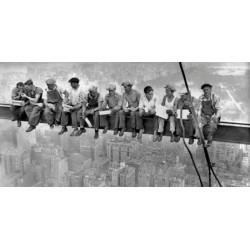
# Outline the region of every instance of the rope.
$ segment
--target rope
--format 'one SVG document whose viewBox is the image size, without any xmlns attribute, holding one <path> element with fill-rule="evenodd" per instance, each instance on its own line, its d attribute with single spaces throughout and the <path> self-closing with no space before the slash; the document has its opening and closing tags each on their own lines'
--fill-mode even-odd
<svg viewBox="0 0 250 250">
<path fill-rule="evenodd" d="M 195 124 L 198 129 L 200 137 L 204 151 L 205 156 L 208 168 L 209 174 L 209 187 L 211 187 L 212 186 L 211 181 L 211 172 L 212 172 L 220 187 L 222 187 L 222 186 L 219 180 L 213 170 L 212 165 L 205 142 L 204 137 L 198 122 L 197 116 L 194 109 L 192 101 L 190 107 L 190 108 L 194 118 Z M 189 88 L 186 78 L 185 73 L 183 69 L 182 64 L 180 61 L 179 64 L 182 74 L 184 81 L 188 94 L 189 99 L 192 100 L 191 98 L 191 94 Z"/>
<path fill-rule="evenodd" d="M 182 115 L 183 107 L 181 107 L 180 112 L 180 121 L 182 129 L 183 133 L 182 131 L 182 136 L 183 142 L 190 156 L 192 161 L 197 174 L 200 182 L 201 187 L 203 187 L 203 185 L 200 174 L 198 170 L 192 154 L 192 153 L 187 145 L 185 141 L 185 129 L 183 124 Z"/>
</svg>

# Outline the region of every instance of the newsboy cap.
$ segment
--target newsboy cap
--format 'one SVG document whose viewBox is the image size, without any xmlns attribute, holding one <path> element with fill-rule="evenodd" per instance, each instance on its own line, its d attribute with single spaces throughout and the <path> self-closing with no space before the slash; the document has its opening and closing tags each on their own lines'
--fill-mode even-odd
<svg viewBox="0 0 250 250">
<path fill-rule="evenodd" d="M 206 87 L 212 88 L 212 85 L 207 83 L 204 83 L 201 87 L 201 89 L 204 89 Z"/>
<path fill-rule="evenodd" d="M 32 85 L 33 83 L 34 82 L 30 79 L 28 80 L 23 84 L 26 85 Z"/>
<path fill-rule="evenodd" d="M 56 83 L 56 80 L 52 79 L 48 79 L 45 81 L 47 85 L 52 85 Z"/>
<path fill-rule="evenodd" d="M 74 77 L 72 78 L 68 81 L 69 83 L 76 82 L 74 83 L 79 83 L 80 81 L 78 78 Z"/>
</svg>

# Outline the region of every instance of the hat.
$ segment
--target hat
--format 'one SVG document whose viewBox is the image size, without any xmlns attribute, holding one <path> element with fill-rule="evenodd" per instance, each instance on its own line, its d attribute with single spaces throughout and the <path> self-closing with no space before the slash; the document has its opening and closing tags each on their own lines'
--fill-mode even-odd
<svg viewBox="0 0 250 250">
<path fill-rule="evenodd" d="M 28 80 L 23 84 L 26 85 L 32 85 L 33 83 L 34 82 L 30 79 Z"/>
<path fill-rule="evenodd" d="M 212 88 L 212 85 L 207 83 L 204 83 L 201 87 L 201 89 L 204 89 L 206 87 Z"/>
<path fill-rule="evenodd" d="M 79 83 L 80 81 L 78 78 L 74 77 L 72 78 L 68 81 L 69 83 L 76 82 L 74 83 Z"/>
<path fill-rule="evenodd" d="M 166 85 L 164 88 L 167 90 L 169 90 L 173 92 L 177 91 L 176 90 L 172 85 Z"/>
<path fill-rule="evenodd" d="M 134 84 L 128 81 L 124 81 L 122 84 L 122 86 L 126 85 L 127 86 L 133 86 Z"/>
<path fill-rule="evenodd" d="M 53 79 L 48 79 L 45 81 L 47 85 L 51 85 L 56 83 L 57 82 Z"/>
<path fill-rule="evenodd" d="M 110 83 L 110 85 L 109 83 L 106 89 L 109 90 L 116 90 L 116 85 L 114 83 Z"/>
</svg>

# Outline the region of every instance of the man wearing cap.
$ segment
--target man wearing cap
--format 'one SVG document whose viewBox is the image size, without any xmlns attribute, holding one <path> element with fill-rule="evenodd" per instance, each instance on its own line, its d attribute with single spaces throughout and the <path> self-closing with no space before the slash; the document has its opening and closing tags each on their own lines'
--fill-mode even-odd
<svg viewBox="0 0 250 250">
<path fill-rule="evenodd" d="M 99 137 L 99 125 L 100 121 L 99 116 L 99 110 L 101 109 L 103 101 L 103 97 L 101 95 L 98 91 L 98 86 L 94 84 L 89 87 L 89 92 L 83 104 L 82 111 L 82 120 L 83 118 L 84 122 L 87 117 L 92 119 L 93 120 L 95 132 L 94 139 L 98 139 Z"/>
<path fill-rule="evenodd" d="M 79 84 L 80 80 L 78 78 L 74 77 L 68 81 L 71 85 L 71 89 L 69 93 L 69 97 L 68 100 L 65 100 L 65 104 L 71 106 L 70 111 L 71 112 L 67 112 L 63 111 L 61 117 L 61 123 L 62 129 L 58 134 L 60 135 L 68 131 L 67 127 L 68 125 L 69 120 L 69 116 L 71 116 L 72 125 L 73 131 L 70 135 L 71 136 L 78 136 L 82 133 L 86 132 L 85 128 L 84 127 L 84 122 L 81 117 L 82 115 L 82 108 L 83 104 L 86 99 L 86 95 L 82 89 L 81 89 Z M 78 128 L 79 124 L 80 126 L 80 131 Z"/>
<path fill-rule="evenodd" d="M 177 90 L 171 85 L 167 85 L 163 88 L 165 88 L 166 94 L 163 98 L 161 105 L 167 108 L 167 111 L 166 111 L 169 116 L 168 121 L 169 119 L 170 124 L 170 128 L 171 136 L 170 142 L 174 142 L 174 138 L 175 126 L 176 115 L 178 99 L 174 94 L 174 92 Z M 158 129 L 158 141 L 161 141 L 162 139 L 162 135 L 164 130 L 165 122 L 166 121 L 164 118 L 160 117 L 158 117 L 159 128 Z"/>
<path fill-rule="evenodd" d="M 137 133 L 136 132 L 136 112 L 139 110 L 140 94 L 137 90 L 133 89 L 132 90 L 133 83 L 126 81 L 127 82 L 123 82 L 122 85 L 124 88 L 125 92 L 123 95 L 123 101 L 122 110 L 119 111 L 119 117 L 121 130 L 119 134 L 119 136 L 123 136 L 123 135 L 125 131 L 125 117 L 126 115 L 130 115 L 130 120 L 132 131 L 132 136 L 133 138 L 136 137 Z"/>
<path fill-rule="evenodd" d="M 140 139 L 145 130 L 144 131 L 143 118 L 152 118 L 153 120 L 153 131 L 154 129 L 153 139 L 154 143 L 157 139 L 158 121 L 158 119 L 156 115 L 156 106 L 158 103 L 158 98 L 154 93 L 154 91 L 152 87 L 150 86 L 148 86 L 144 88 L 144 91 L 145 95 L 140 98 L 139 107 L 139 112 L 136 113 L 136 118 L 137 128 L 140 131 L 137 138 Z"/>
<path fill-rule="evenodd" d="M 20 95 L 24 98 L 27 98 L 29 101 L 29 105 L 25 106 L 25 112 L 29 120 L 29 122 L 28 122 L 30 126 L 26 131 L 26 132 L 30 132 L 36 128 L 40 121 L 41 112 L 42 112 L 44 106 L 42 97 L 43 91 L 40 87 L 38 87 L 34 86 L 33 82 L 30 78 L 29 80 L 24 83 L 27 93 L 28 94 L 23 93 Z"/>
<path fill-rule="evenodd" d="M 17 106 L 11 105 L 10 109 L 13 115 L 13 117 L 12 121 L 17 121 L 17 126 L 20 127 L 21 125 L 21 117 L 24 112 L 25 105 L 27 105 L 28 103 L 28 99 L 26 98 L 24 98 L 20 95 L 26 91 L 22 82 L 18 82 L 16 85 L 16 87 L 12 89 L 12 93 L 11 98 L 12 100 L 23 101 L 25 102 L 25 104 L 24 106 Z"/>
<path fill-rule="evenodd" d="M 207 138 L 207 147 L 211 146 L 213 137 L 217 129 L 217 126 L 221 116 L 220 98 L 214 94 L 212 92 L 212 85 L 207 83 L 206 83 L 201 86 L 202 91 L 203 90 L 204 94 L 200 96 L 199 101 L 199 112 L 198 110 L 199 125 L 202 131 L 205 125 L 208 125 L 209 131 Z M 201 141 L 199 139 L 198 144 L 201 144 Z"/>
<path fill-rule="evenodd" d="M 198 138 L 199 137 L 199 133 L 197 128 L 196 128 L 194 116 L 191 112 L 191 107 L 193 106 L 196 113 L 198 112 L 198 100 L 192 96 L 191 95 L 191 100 L 190 97 L 186 89 L 186 88 L 179 92 L 180 96 L 177 106 L 178 109 L 187 110 L 190 112 L 188 116 L 188 118 L 190 122 L 190 126 L 188 134 L 189 136 L 189 143 L 190 145 L 194 143 L 194 138 Z M 183 131 L 180 124 L 180 120 L 176 119 L 176 135 L 175 140 L 177 143 L 180 139 L 180 135 L 181 137 L 183 133 Z"/>
<path fill-rule="evenodd" d="M 107 108 L 105 107 L 109 106 L 108 107 L 111 111 L 111 116 L 115 116 L 114 135 L 116 135 L 118 134 L 119 124 L 119 112 L 117 111 L 121 110 L 122 106 L 122 96 L 116 92 L 116 85 L 112 83 L 110 83 L 107 88 L 107 89 L 109 92 L 105 97 L 102 106 L 102 110 Z M 106 114 L 103 118 L 104 128 L 103 133 L 106 133 L 109 127 L 108 117 Z"/>
<path fill-rule="evenodd" d="M 45 109 L 45 113 L 44 111 L 45 118 L 51 129 L 54 127 L 54 123 L 57 127 L 60 123 L 61 117 L 63 106 L 62 108 L 63 94 L 64 94 L 66 99 L 67 98 L 68 98 L 69 93 L 56 85 L 56 81 L 53 79 L 49 79 L 45 81 L 48 87 L 47 94 L 47 95 L 44 99 Z"/>
</svg>

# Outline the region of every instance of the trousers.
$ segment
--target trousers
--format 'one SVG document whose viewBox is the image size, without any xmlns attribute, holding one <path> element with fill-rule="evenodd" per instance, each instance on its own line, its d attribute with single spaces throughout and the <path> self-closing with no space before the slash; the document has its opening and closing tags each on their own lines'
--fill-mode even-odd
<svg viewBox="0 0 250 250">
<path fill-rule="evenodd" d="M 43 110 L 43 107 L 38 106 L 30 104 L 31 105 L 25 106 L 25 108 L 24 109 L 27 116 L 29 120 L 29 125 L 33 126 L 37 126 L 39 124 L 42 110 Z"/>
</svg>

